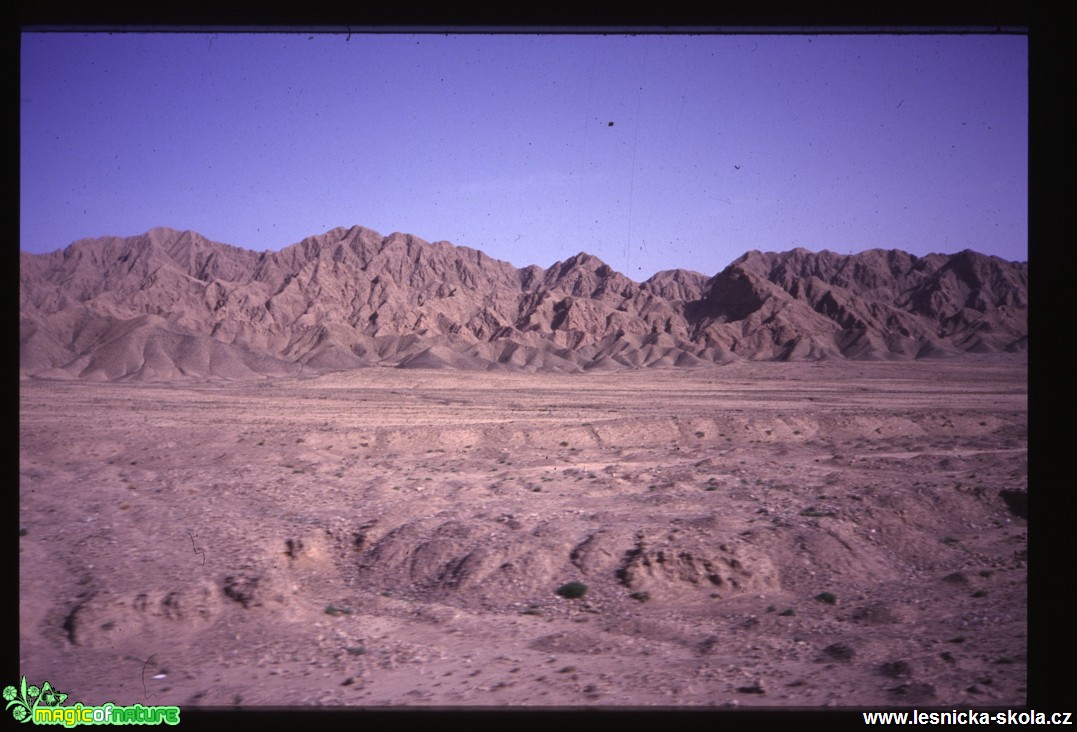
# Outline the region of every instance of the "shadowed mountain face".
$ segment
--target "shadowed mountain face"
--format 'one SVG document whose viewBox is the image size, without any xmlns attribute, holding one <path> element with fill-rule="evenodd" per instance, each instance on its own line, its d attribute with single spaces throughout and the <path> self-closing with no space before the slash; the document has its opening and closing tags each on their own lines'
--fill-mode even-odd
<svg viewBox="0 0 1077 732">
<path fill-rule="evenodd" d="M 874 250 L 851 256 L 797 249 L 783 253 L 748 252 L 713 277 L 683 270 L 662 271 L 643 283 L 636 283 L 584 252 L 544 269 L 533 265 L 520 269 L 470 248 L 395 233 L 386 237 L 363 227 L 338 228 L 276 252 L 259 253 L 209 241 L 195 232 L 159 228 L 137 237 L 86 239 L 47 255 L 20 255 L 20 372 L 23 377 L 150 381 L 211 378 L 246 379 L 374 366 L 576 372 L 595 368 L 686 367 L 737 360 L 847 359 L 906 359 L 1027 349 L 1027 263 L 1014 263 L 968 251 L 919 258 L 901 251 Z"/>
</svg>

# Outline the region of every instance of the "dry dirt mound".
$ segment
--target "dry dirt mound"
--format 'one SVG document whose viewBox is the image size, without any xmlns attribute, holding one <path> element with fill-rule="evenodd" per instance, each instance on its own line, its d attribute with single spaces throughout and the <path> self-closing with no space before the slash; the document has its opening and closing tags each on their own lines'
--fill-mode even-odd
<svg viewBox="0 0 1077 732">
<path fill-rule="evenodd" d="M 627 369 L 616 374 L 540 374 L 379 368 L 261 382 L 148 384 L 32 379 L 20 384 L 19 615 L 21 672 L 84 699 L 198 706 L 669 706 L 869 707 L 929 702 L 950 708 L 1026 705 L 1028 665 L 1027 372 L 1020 354 L 994 354 L 955 361 L 736 363 L 714 369 Z M 403 335 L 396 344 L 414 355 L 432 347 Z M 161 327 L 147 315 L 140 330 Z"/>
<path fill-rule="evenodd" d="M 780 582 L 773 562 L 757 548 L 731 541 L 718 544 L 688 537 L 665 537 L 651 544 L 643 536 L 657 533 L 653 531 L 632 531 L 624 528 L 595 531 L 580 536 L 568 521 L 546 520 L 529 529 L 507 513 L 495 521 L 478 524 L 451 519 L 442 522 L 414 521 L 399 525 L 370 543 L 357 560 L 358 582 L 364 584 L 372 579 L 409 597 L 472 607 L 521 603 L 552 596 L 554 589 L 572 580 L 583 580 L 607 595 L 647 594 L 648 599 L 682 599 L 693 593 L 714 597 L 778 589 Z M 371 540 L 365 534 L 363 544 Z"/>
</svg>

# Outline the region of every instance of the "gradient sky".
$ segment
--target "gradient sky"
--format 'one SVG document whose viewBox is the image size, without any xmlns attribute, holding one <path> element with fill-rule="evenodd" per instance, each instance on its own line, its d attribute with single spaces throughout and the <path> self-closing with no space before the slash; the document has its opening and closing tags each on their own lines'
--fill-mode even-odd
<svg viewBox="0 0 1077 732">
<path fill-rule="evenodd" d="M 1012 260 L 1027 260 L 1028 44 L 1023 35 L 493 35 L 24 33 L 21 38 L 21 165 L 20 246 L 23 251 L 48 253 L 83 237 L 136 235 L 156 226 L 195 230 L 213 240 L 256 250 L 276 250 L 335 227 L 361 225 L 388 234 L 397 231 L 473 247 L 514 264 L 547 266 L 586 250 L 638 282 L 660 270 L 681 267 L 713 275 L 747 250 L 784 251 L 795 247 L 849 253 L 882 246 L 922 254 L 972 249 Z"/>
</svg>

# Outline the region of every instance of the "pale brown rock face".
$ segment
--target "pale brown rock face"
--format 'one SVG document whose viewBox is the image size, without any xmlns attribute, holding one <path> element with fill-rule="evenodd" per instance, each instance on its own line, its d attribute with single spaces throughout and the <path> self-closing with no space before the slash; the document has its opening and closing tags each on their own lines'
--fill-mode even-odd
<svg viewBox="0 0 1077 732">
<path fill-rule="evenodd" d="M 521 270 L 469 248 L 355 227 L 335 229 L 277 252 L 258 253 L 208 241 L 196 233 L 157 228 L 138 237 L 84 240 L 47 255 L 22 254 L 20 288 L 20 373 L 24 376 L 134 381 L 217 378 L 244 379 L 374 366 L 574 372 L 596 368 L 687 367 L 738 360 L 911 359 L 966 353 L 1013 352 L 1027 348 L 1027 266 L 971 252 L 918 258 L 903 252 L 874 250 L 851 256 L 795 250 L 779 254 L 748 252 L 712 278 L 682 270 L 663 271 L 643 283 L 635 283 L 584 252 L 544 269 L 533 265 Z"/>
</svg>

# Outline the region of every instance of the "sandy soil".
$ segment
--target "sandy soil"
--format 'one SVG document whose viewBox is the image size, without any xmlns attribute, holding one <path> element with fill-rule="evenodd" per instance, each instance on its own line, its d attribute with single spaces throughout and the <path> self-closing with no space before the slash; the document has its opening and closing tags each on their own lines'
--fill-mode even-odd
<svg viewBox="0 0 1077 732">
<path fill-rule="evenodd" d="M 1027 526 L 1019 505 L 1027 482 L 1027 374 L 1023 357 L 988 356 L 915 363 L 741 363 L 717 368 L 555 376 L 372 368 L 313 378 L 238 384 L 129 385 L 28 381 L 20 384 L 20 672 L 83 701 L 218 706 L 283 705 L 814 706 L 1023 704 L 1026 697 Z M 557 589 L 572 580 L 587 584 L 583 598 L 560 597 Z"/>
</svg>

